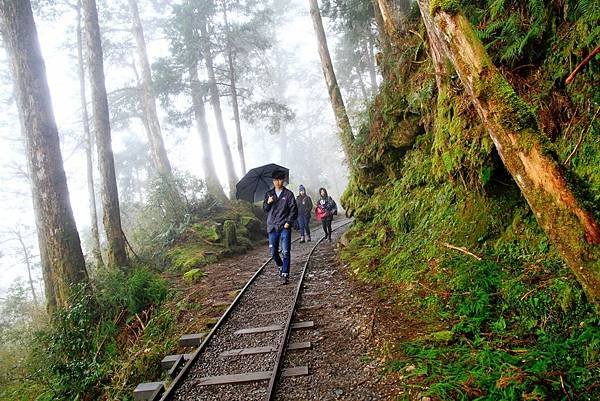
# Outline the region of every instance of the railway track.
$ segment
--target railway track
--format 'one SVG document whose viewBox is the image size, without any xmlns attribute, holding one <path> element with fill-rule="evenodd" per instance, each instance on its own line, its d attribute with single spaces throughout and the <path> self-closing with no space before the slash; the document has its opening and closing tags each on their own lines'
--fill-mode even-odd
<svg viewBox="0 0 600 401">
<path fill-rule="evenodd" d="M 246 284 L 213 328 L 191 354 L 171 356 L 170 374 L 175 377 L 165 392 L 163 382 L 146 383 L 140 384 L 134 393 L 135 400 L 170 401 L 215 400 L 223 401 L 234 400 L 254 400 L 269 401 L 273 399 L 278 381 L 283 377 L 307 375 L 309 371 L 307 366 L 296 366 L 282 369 L 286 352 L 310 348 L 310 342 L 288 343 L 291 331 L 314 327 L 313 321 L 293 322 L 306 270 L 314 252 L 323 240 L 323 238 L 313 244 L 307 243 L 292 248 L 291 273 L 288 285 L 281 285 L 278 270 L 271 258 L 262 265 Z M 350 220 L 343 220 L 334 227 L 334 231 L 349 224 Z M 144 385 L 147 391 L 141 391 Z"/>
</svg>

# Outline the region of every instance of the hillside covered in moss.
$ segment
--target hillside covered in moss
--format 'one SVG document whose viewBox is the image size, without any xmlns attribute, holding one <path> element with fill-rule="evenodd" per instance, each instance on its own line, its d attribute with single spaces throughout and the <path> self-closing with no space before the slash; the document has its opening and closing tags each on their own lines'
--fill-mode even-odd
<svg viewBox="0 0 600 401">
<path fill-rule="evenodd" d="M 357 278 L 379 285 L 386 297 L 395 297 L 402 313 L 420 322 L 425 333 L 391 345 L 393 354 L 388 370 L 401 373 L 408 400 L 419 394 L 446 400 L 470 399 L 589 400 L 600 398 L 600 334 L 598 313 L 544 231 L 505 166 L 452 63 L 447 62 L 447 91 L 438 90 L 433 55 L 415 3 L 378 59 L 384 78 L 380 90 L 364 115 L 355 146 L 352 174 L 342 202 L 356 222 L 348 234 L 340 256 Z M 600 104 L 600 67 L 597 56 L 567 85 L 564 81 L 572 70 L 600 41 L 600 5 L 590 1 L 486 1 L 431 2 L 432 13 L 436 7 L 465 14 L 495 65 L 534 117 L 552 152 L 570 178 L 575 192 L 596 217 L 600 216 L 600 121 L 596 118 Z"/>
</svg>

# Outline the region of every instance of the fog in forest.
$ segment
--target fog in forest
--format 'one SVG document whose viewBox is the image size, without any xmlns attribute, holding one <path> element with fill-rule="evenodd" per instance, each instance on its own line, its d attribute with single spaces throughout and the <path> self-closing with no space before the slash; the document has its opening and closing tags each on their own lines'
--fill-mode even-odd
<svg viewBox="0 0 600 401">
<path fill-rule="evenodd" d="M 210 36 L 225 130 L 237 178 L 243 177 L 232 101 L 227 48 L 232 45 L 240 126 L 246 169 L 269 163 L 277 163 L 290 169 L 290 188 L 297 194 L 299 184 L 303 184 L 314 198 L 319 187 L 326 187 L 335 200 L 340 198 L 347 181 L 347 169 L 324 79 L 307 2 L 300 0 L 231 2 L 226 26 L 223 13 L 217 10 L 212 18 Z M 128 1 L 106 0 L 98 2 L 115 166 L 124 232 L 129 235 L 135 222 L 135 217 L 148 201 L 154 171 L 142 109 L 140 89 L 143 72 L 137 56 Z M 72 207 L 86 260 L 91 261 L 90 205 L 86 169 L 86 138 L 84 133 L 78 71 L 77 36 L 77 2 L 73 0 L 33 1 L 34 14 L 56 119 Z M 181 25 L 186 13 L 174 11 L 183 1 L 139 0 L 138 5 L 152 77 L 158 117 L 167 155 L 176 176 L 204 178 L 202 155 L 207 150 L 199 135 L 188 89 L 182 86 L 185 73 L 178 70 L 185 55 L 175 53 L 182 40 Z M 2 50 L 0 62 L 1 103 L 4 111 L 0 114 L 0 145 L 2 149 L 0 177 L 0 295 L 12 286 L 28 288 L 27 262 L 38 297 L 44 293 L 26 159 L 7 56 Z M 363 49 L 348 49 L 331 20 L 324 15 L 324 23 L 334 64 L 353 125 L 359 120 L 359 113 L 372 92 L 373 78 L 366 70 L 354 70 L 348 60 Z M 208 70 L 201 59 L 197 71 L 204 98 L 211 147 L 208 151 L 213 158 L 219 182 L 228 195 L 229 186 L 223 149 L 218 136 L 218 126 L 206 86 Z M 96 149 L 93 154 L 96 203 L 101 243 L 105 241 L 102 216 Z M 90 89 L 86 78 L 87 105 L 91 120 Z"/>
</svg>

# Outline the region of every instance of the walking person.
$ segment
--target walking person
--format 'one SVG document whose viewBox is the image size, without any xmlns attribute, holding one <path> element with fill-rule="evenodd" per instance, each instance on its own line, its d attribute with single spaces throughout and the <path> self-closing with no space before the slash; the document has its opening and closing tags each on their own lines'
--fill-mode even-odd
<svg viewBox="0 0 600 401">
<path fill-rule="evenodd" d="M 337 206 L 335 202 L 332 197 L 328 195 L 326 188 L 320 188 L 319 193 L 320 197 L 317 203 L 317 208 L 316 206 L 315 211 L 317 218 L 321 220 L 326 238 L 331 242 L 331 238 L 332 228 L 331 226 L 334 215 L 337 215 Z"/>
<path fill-rule="evenodd" d="M 313 205 L 311 197 L 306 194 L 306 190 L 304 186 L 300 184 L 299 189 L 299 194 L 296 200 L 297 205 L 298 209 L 298 221 L 300 233 L 300 243 L 304 243 L 306 241 L 311 242 L 311 235 L 309 226 Z"/>
<path fill-rule="evenodd" d="M 280 274 L 284 285 L 288 283 L 289 272 L 291 256 L 291 236 L 292 226 L 298 215 L 298 210 L 295 198 L 294 193 L 284 186 L 285 173 L 280 170 L 275 170 L 272 175 L 274 187 L 266 192 L 263 204 L 263 209 L 267 215 L 267 229 L 271 254 L 275 262 L 280 269 Z M 280 256 L 279 251 L 280 244 L 281 248 L 282 257 Z"/>
</svg>

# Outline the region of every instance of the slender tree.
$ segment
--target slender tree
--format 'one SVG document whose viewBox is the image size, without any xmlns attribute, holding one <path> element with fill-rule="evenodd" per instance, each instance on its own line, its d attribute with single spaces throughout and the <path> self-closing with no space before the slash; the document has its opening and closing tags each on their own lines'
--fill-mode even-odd
<svg viewBox="0 0 600 401">
<path fill-rule="evenodd" d="M 85 19 L 85 29 L 87 40 L 88 69 L 92 94 L 94 126 L 98 155 L 98 160 L 101 176 L 101 189 L 103 208 L 103 220 L 108 244 L 107 261 L 109 267 L 127 266 L 128 262 L 125 245 L 125 239 L 121 225 L 120 210 L 111 140 L 111 134 L 103 64 L 103 57 L 97 9 L 95 0 L 83 0 L 83 4 Z"/>
<path fill-rule="evenodd" d="M 526 103 L 521 99 L 494 65 L 468 20 L 455 8 L 445 10 L 427 0 L 417 0 L 426 27 L 432 52 L 450 61 L 456 71 L 506 167 L 515 180 L 539 223 L 558 250 L 581 284 L 591 302 L 600 307 L 600 226 L 591 212 L 586 209 L 573 191 L 561 166 L 550 152 L 538 127 L 536 118 Z"/>
<path fill-rule="evenodd" d="M 237 88 L 236 84 L 235 53 L 233 46 L 231 35 L 231 30 L 229 24 L 227 13 L 227 2 L 223 1 L 222 5 L 223 13 L 223 17 L 225 28 L 225 49 L 228 67 L 228 76 L 230 84 L 232 106 L 234 114 L 234 118 L 236 129 L 237 148 L 242 170 L 242 174 L 246 174 L 246 165 L 241 128 L 240 113 L 239 109 Z"/>
<path fill-rule="evenodd" d="M 159 99 L 169 113 L 169 117 L 179 126 L 191 126 L 194 121 L 200 138 L 202 147 L 200 151 L 203 171 L 208 193 L 217 199 L 223 200 L 227 198 L 217 176 L 213 156 L 210 133 L 206 119 L 205 101 L 206 85 L 199 80 L 198 67 L 200 61 L 199 36 L 197 24 L 196 11 L 192 5 L 188 4 L 175 6 L 173 16 L 165 32 L 170 42 L 170 49 L 171 57 L 160 59 L 154 66 Z M 182 112 L 176 107 L 181 103 L 181 99 L 176 100 L 181 94 L 186 101 L 191 100 L 191 106 Z"/>
<path fill-rule="evenodd" d="M 146 128 L 153 162 L 158 173 L 169 180 L 173 180 L 172 170 L 164 144 L 160 125 L 156 108 L 156 102 L 152 90 L 152 77 L 147 52 L 143 29 L 139 13 L 138 4 L 137 0 L 128 0 L 132 21 L 132 32 L 135 39 L 137 57 L 141 72 L 142 105 Z"/>
<path fill-rule="evenodd" d="M 200 22 L 199 20 L 200 41 L 201 53 L 204 59 L 208 77 L 208 83 L 211 103 L 217 125 L 217 130 L 225 160 L 226 171 L 231 199 L 235 198 L 236 184 L 238 180 L 235 171 L 233 163 L 233 159 L 223 119 L 222 109 L 220 103 L 220 96 L 216 78 L 213 56 L 210 41 L 211 40 L 208 31 L 208 21 L 204 11 L 199 14 Z"/>
<path fill-rule="evenodd" d="M 102 258 L 97 215 L 96 201 L 94 184 L 93 163 L 92 148 L 93 150 L 93 138 L 90 130 L 85 81 L 85 65 L 83 53 L 83 32 L 81 24 L 82 15 L 81 14 L 81 0 L 78 0 L 77 7 L 77 49 L 78 71 L 79 84 L 83 126 L 85 138 L 86 166 L 87 184 L 89 203 L 91 228 L 93 247 L 92 253 L 97 267 L 105 266 Z"/>
<path fill-rule="evenodd" d="M 52 109 L 44 62 L 41 53 L 30 1 L 0 0 L 0 30 L 10 58 L 21 125 L 25 137 L 29 173 L 31 178 L 32 194 L 41 252 L 47 304 L 49 311 L 68 305 L 72 284 L 87 284 L 88 276 L 78 234 L 69 199 L 69 193 L 60 150 L 58 132 Z"/>
<path fill-rule="evenodd" d="M 340 138 L 348 161 L 351 157 L 351 151 L 354 138 L 346 110 L 336 78 L 329 51 L 326 37 L 322 22 L 321 15 L 318 6 L 317 0 L 309 0 L 310 12 L 313 22 L 314 29 L 317 37 L 322 67 L 329 95 L 338 127 L 340 131 Z"/>
</svg>

